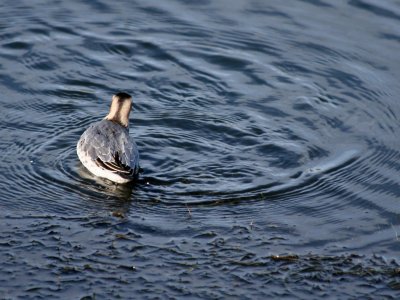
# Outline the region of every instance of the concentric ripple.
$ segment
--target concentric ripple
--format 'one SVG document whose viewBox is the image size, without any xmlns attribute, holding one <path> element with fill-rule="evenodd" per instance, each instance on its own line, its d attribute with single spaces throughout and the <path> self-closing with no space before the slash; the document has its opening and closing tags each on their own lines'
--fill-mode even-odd
<svg viewBox="0 0 400 300">
<path fill-rule="evenodd" d="M 362 266 L 386 264 L 371 258 L 371 252 L 396 259 L 399 249 L 400 149 L 399 134 L 400 106 L 398 101 L 400 70 L 398 59 L 400 35 L 397 31 L 400 9 L 394 0 L 378 4 L 366 0 L 335 3 L 323 1 L 293 1 L 287 6 L 278 1 L 122 1 L 112 4 L 102 1 L 52 3 L 42 0 L 35 4 L 9 1 L 0 4 L 0 179 L 2 223 L 22 230 L 12 239 L 9 227 L 3 237 L 8 259 L 4 284 L 12 287 L 12 266 L 25 267 L 14 262 L 14 246 L 33 247 L 51 238 L 50 246 L 38 246 L 58 269 L 49 273 L 61 277 L 88 271 L 85 266 L 95 266 L 85 285 L 98 287 L 108 276 L 118 288 L 130 276 L 132 260 L 138 265 L 137 280 L 152 284 L 162 275 L 173 271 L 172 282 L 162 279 L 167 297 L 220 298 L 232 296 L 227 289 L 242 281 L 259 287 L 275 275 L 264 268 L 281 259 L 280 252 L 289 260 L 307 258 L 298 263 L 297 277 L 304 278 L 314 252 L 321 266 L 319 276 L 328 281 L 333 278 L 324 255 L 335 255 L 333 260 L 342 265 L 342 258 L 362 257 Z M 119 185 L 94 177 L 80 163 L 76 154 L 76 143 L 88 125 L 103 118 L 107 113 L 112 95 L 120 90 L 133 94 L 130 134 L 137 140 L 143 174 L 137 184 Z M 185 289 L 181 285 L 192 274 L 205 287 L 200 294 Z M 286 293 L 284 285 L 278 285 L 275 295 L 312 299 L 308 291 Z M 119 293 L 99 288 L 101 298 L 117 298 Z M 68 259 L 55 252 L 56 246 L 67 251 L 74 269 L 69 269 Z M 29 242 L 19 240 L 31 236 L 31 225 L 44 230 L 32 233 L 36 240 Z M 210 292 L 209 272 L 215 277 L 217 293 Z M 24 292 L 40 290 L 43 282 L 39 279 Z M 64 290 L 59 294 L 82 298 L 86 296 Z M 223 277 L 224 270 L 230 270 L 229 285 Z M 50 297 L 51 289 L 43 288 L 41 296 Z M 396 289 L 399 285 L 394 280 L 385 288 Z M 35 264 L 26 262 L 32 273 Z M 380 275 L 387 279 L 390 275 L 382 271 Z M 363 278 L 358 276 L 359 286 L 363 286 Z M 45 286 L 55 283 L 47 278 Z M 141 267 L 149 272 L 139 274 Z"/>
</svg>

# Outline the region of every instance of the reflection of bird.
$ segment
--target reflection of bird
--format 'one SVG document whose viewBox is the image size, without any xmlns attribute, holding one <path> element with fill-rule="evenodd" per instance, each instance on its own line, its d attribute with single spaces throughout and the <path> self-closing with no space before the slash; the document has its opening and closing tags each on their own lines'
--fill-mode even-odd
<svg viewBox="0 0 400 300">
<path fill-rule="evenodd" d="M 80 160 L 85 167 L 92 173 L 97 176 L 105 178 L 118 183 L 125 183 L 137 179 L 139 171 L 139 153 L 135 142 L 129 135 L 129 115 L 132 105 L 132 101 L 131 96 L 126 93 L 118 93 L 113 96 L 110 111 L 103 121 L 94 123 L 83 133 L 78 142 L 77 147 L 77 153 Z"/>
</svg>

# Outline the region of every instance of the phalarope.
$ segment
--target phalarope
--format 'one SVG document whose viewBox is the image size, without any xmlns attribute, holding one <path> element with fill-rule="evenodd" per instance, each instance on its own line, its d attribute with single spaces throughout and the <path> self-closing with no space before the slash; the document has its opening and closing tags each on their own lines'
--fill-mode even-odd
<svg viewBox="0 0 400 300">
<path fill-rule="evenodd" d="M 129 94 L 120 92 L 113 96 L 109 114 L 101 121 L 91 124 L 82 135 L 79 140 L 77 146 L 77 154 L 81 162 L 90 172 L 99 177 L 106 178 L 117 183 L 126 183 L 134 180 L 138 178 L 139 170 L 139 155 L 136 143 L 129 135 L 129 115 L 132 105 L 132 99 Z"/>
</svg>

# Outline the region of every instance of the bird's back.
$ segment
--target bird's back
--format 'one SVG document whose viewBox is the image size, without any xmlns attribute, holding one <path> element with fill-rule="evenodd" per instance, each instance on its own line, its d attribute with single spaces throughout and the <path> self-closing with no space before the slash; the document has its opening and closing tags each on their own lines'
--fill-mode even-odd
<svg viewBox="0 0 400 300">
<path fill-rule="evenodd" d="M 92 124 L 82 135 L 78 142 L 77 149 L 78 155 L 83 164 L 93 173 L 101 177 L 105 177 L 115 181 L 107 175 L 109 172 L 111 177 L 121 177 L 120 182 L 127 182 L 137 177 L 139 170 L 139 153 L 135 142 L 129 135 L 128 129 L 117 123 L 107 120 L 102 121 Z M 97 166 L 97 174 L 93 169 Z M 101 170 L 104 172 L 100 174 Z"/>
</svg>

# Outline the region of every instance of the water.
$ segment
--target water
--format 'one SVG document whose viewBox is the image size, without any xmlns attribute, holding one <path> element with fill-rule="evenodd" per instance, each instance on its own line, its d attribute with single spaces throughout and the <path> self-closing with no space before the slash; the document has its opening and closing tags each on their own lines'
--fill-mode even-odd
<svg viewBox="0 0 400 300">
<path fill-rule="evenodd" d="M 398 1 L 351 0 L 347 1 L 199 1 L 86 1 L 43 1 L 3 1 L 0 5 L 0 135 L 0 219 L 0 298 L 7 299 L 217 298 L 260 299 L 265 297 L 306 299 L 325 297 L 335 298 L 378 297 L 395 298 L 399 291 L 400 209 L 399 93 L 400 7 Z M 145 183 L 129 186 L 117 186 L 92 177 L 80 164 L 75 153 L 76 142 L 86 126 L 106 116 L 112 94 L 122 90 L 132 94 L 134 102 L 130 134 L 135 137 L 140 150 Z"/>
</svg>

